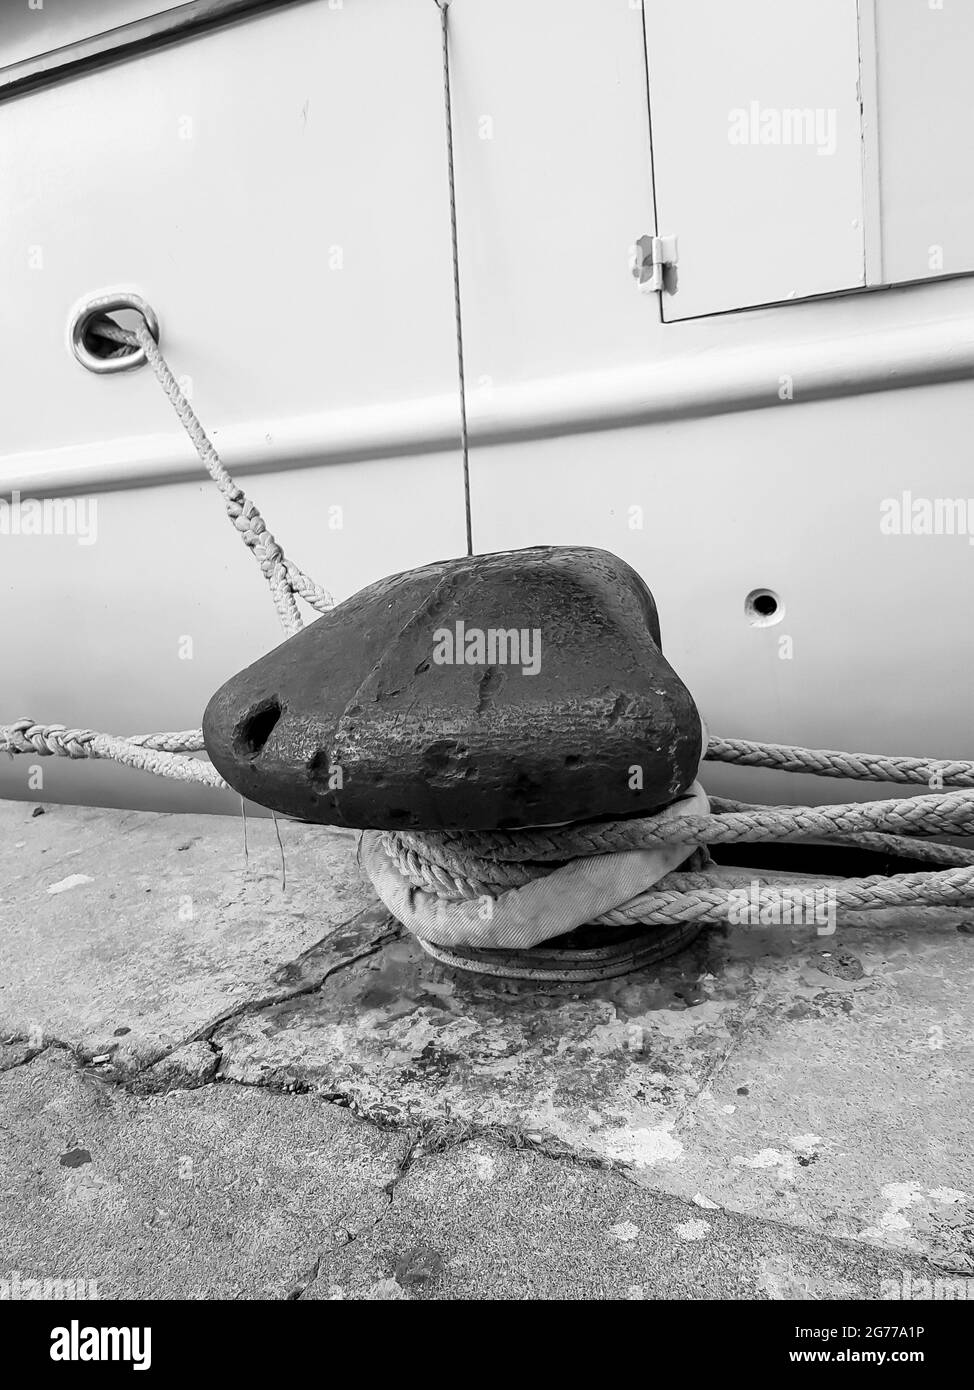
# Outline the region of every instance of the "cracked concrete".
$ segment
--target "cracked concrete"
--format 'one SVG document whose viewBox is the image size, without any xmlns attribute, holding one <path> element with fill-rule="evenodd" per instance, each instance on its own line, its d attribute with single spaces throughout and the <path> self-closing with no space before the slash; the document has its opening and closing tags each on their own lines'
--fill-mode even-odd
<svg viewBox="0 0 974 1390">
<path fill-rule="evenodd" d="M 555 1162 L 532 1150 L 512 1150 L 481 1139 L 457 1145 L 413 1163 L 395 1188 L 394 1200 L 385 1217 L 321 1261 L 316 1278 L 302 1291 L 302 1299 L 657 1299 L 877 1298 L 900 1277 L 901 1263 L 867 1247 L 800 1233 L 788 1227 L 711 1210 L 636 1186 L 619 1174 Z"/>
<path fill-rule="evenodd" d="M 286 1298 L 306 1278 L 310 1250 L 325 1249 L 375 1222 L 389 1206 L 388 1184 L 394 1179 L 405 1142 L 311 1096 L 287 1096 L 224 1085 L 138 1098 L 71 1063 L 62 1052 L 50 1049 L 28 1066 L 15 1069 L 0 1079 L 0 1141 L 4 1166 L 0 1182 L 0 1246 L 3 1269 L 28 1277 L 95 1280 L 100 1298 Z M 78 1149 L 86 1158 L 75 1166 L 63 1160 Z"/>
<path fill-rule="evenodd" d="M 428 959 L 413 940 L 400 939 L 336 975 L 329 989 L 237 1017 L 215 1030 L 222 1077 L 243 1082 L 343 1093 L 360 1112 L 400 1125 L 450 1119 L 482 1126 L 508 1126 L 630 1170 L 646 1184 L 689 1199 L 699 1192 L 721 1207 L 900 1248 L 941 1254 L 956 1244 L 952 1224 L 972 1212 L 974 1165 L 970 1142 L 974 1040 L 970 1023 L 972 971 L 971 940 L 940 920 L 918 927 L 889 925 L 847 932 L 841 940 L 773 931 L 713 933 L 654 971 L 598 985 L 534 990 L 447 971 Z M 918 1194 L 900 1221 L 885 1220 L 888 1186 L 906 1183 Z M 974 1272 L 974 1247 L 968 1239 L 956 1264 L 960 1272 Z M 940 1202 L 925 1193 L 959 1189 L 962 1198 Z M 849 981 L 839 972 L 857 961 L 860 977 Z"/>
<path fill-rule="evenodd" d="M 712 931 L 663 966 L 604 984 L 533 988 L 451 972 L 431 960 L 387 917 L 358 873 L 353 835 L 285 822 L 286 889 L 272 823 L 251 822 L 246 865 L 239 823 L 228 819 L 56 808 L 37 818 L 21 803 L 0 806 L 0 1123 L 0 1264 L 42 1276 L 97 1278 L 104 1296 L 336 1298 L 877 1297 L 902 1270 L 935 1270 L 964 1284 L 974 1271 L 974 1166 L 970 1143 L 974 942 L 951 913 L 873 916 L 831 938 L 805 928 Z"/>
<path fill-rule="evenodd" d="M 878 1252 L 732 1216 L 643 1190 L 616 1174 L 509 1147 L 510 1139 L 433 1135 L 431 1144 L 402 1132 L 386 1132 L 313 1095 L 286 1096 L 259 1088 L 220 1086 L 137 1099 L 52 1050 L 4 1080 L 2 1119 L 4 1171 L 0 1189 L 0 1242 L 8 1277 L 95 1280 L 98 1297 L 335 1299 L 819 1297 L 878 1297 L 904 1266 Z"/>
<path fill-rule="evenodd" d="M 373 911 L 374 895 L 354 867 L 356 837 L 349 831 L 322 836 L 313 826 L 286 825 L 287 887 L 282 889 L 280 854 L 272 822 L 253 818 L 248 826 L 249 860 L 245 860 L 242 825 L 231 819 L 51 806 L 38 818 L 25 803 L 0 803 L 0 882 L 7 886 L 0 908 L 0 1029 L 21 1039 L 52 1036 L 92 1057 L 108 1054 L 121 1074 L 148 1065 L 239 1009 L 314 988 L 329 971 L 366 948 L 389 928 L 387 915 Z"/>
</svg>

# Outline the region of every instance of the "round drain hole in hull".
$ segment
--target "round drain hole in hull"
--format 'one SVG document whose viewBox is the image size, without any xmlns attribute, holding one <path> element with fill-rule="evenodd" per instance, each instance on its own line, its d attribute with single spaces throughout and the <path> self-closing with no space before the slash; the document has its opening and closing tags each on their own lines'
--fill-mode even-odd
<svg viewBox="0 0 974 1390">
<path fill-rule="evenodd" d="M 745 614 L 750 624 L 756 627 L 766 627 L 777 623 L 783 618 L 785 610 L 780 598 L 772 589 L 754 589 L 745 598 Z"/>
</svg>

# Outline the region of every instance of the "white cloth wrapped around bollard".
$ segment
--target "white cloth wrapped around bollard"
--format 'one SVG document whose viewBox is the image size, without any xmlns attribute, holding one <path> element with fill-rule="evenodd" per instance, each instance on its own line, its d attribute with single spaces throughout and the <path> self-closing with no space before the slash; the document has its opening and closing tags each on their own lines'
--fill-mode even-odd
<svg viewBox="0 0 974 1390">
<path fill-rule="evenodd" d="M 677 868 L 693 853 L 696 845 L 668 844 L 649 849 L 602 854 L 575 860 L 520 887 L 508 889 L 496 896 L 450 902 L 412 884 L 384 852 L 382 832 L 364 831 L 361 843 L 361 860 L 384 906 L 417 938 L 441 946 L 464 946 L 482 949 L 524 949 L 568 933 L 602 915 L 629 903 Z M 708 797 L 699 782 L 694 782 L 687 794 L 658 813 L 660 825 L 685 816 L 710 814 Z"/>
</svg>

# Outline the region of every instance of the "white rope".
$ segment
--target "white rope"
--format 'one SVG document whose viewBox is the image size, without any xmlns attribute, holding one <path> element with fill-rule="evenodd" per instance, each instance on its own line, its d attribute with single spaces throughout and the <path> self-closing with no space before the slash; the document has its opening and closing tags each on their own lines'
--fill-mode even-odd
<svg viewBox="0 0 974 1390">
<path fill-rule="evenodd" d="M 123 330 L 107 319 L 91 327 L 100 336 L 130 346 L 140 346 L 201 461 L 223 497 L 228 516 L 243 541 L 253 553 L 268 584 L 286 637 L 292 635 L 304 626 L 296 601 L 299 596 L 321 614 L 333 608 L 333 598 L 284 555 L 257 507 L 230 476 L 144 321 L 139 319 L 133 331 Z M 228 785 L 208 762 L 184 754 L 206 751 L 201 730 L 135 735 L 123 738 L 57 724 L 41 725 L 28 717 L 0 727 L 0 752 L 76 758 L 105 758 L 152 774 L 228 790 Z"/>
</svg>

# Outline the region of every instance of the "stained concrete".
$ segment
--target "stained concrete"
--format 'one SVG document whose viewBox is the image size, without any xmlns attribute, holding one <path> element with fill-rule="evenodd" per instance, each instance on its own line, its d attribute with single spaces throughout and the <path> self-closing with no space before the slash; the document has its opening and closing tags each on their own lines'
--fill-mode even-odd
<svg viewBox="0 0 974 1390">
<path fill-rule="evenodd" d="M 282 823 L 288 882 L 283 887 L 273 823 L 250 821 L 250 865 L 243 864 L 241 824 L 230 820 L 52 808 L 43 816 L 0 803 L 0 1071 L 0 1119 L 6 1156 L 0 1243 L 20 1270 L 118 1260 L 117 1293 L 185 1288 L 197 1296 L 373 1298 L 552 1297 L 871 1297 L 901 1268 L 962 1281 L 974 1272 L 974 1160 L 971 1153 L 974 942 L 955 913 L 883 914 L 827 937 L 808 927 L 712 929 L 665 965 L 601 985 L 529 987 L 452 972 L 434 962 L 386 916 L 357 870 L 355 837 L 325 828 Z M 220 1222 L 233 1230 L 209 1264 L 190 1227 Z M 227 1179 L 194 1189 L 170 1169 L 180 1155 Z M 53 1152 L 91 1155 L 66 1176 Z M 190 1225 L 148 1221 L 153 1203 Z M 76 1204 L 68 1179 L 95 1193 Z"/>
<path fill-rule="evenodd" d="M 777 931 L 712 933 L 659 969 L 600 985 L 534 990 L 453 973 L 428 959 L 413 940 L 400 939 L 338 974 L 329 989 L 234 1018 L 215 1031 L 223 1076 L 243 1082 L 309 1086 L 344 1094 L 361 1111 L 404 1124 L 448 1119 L 508 1127 L 626 1169 L 645 1184 L 689 1199 L 699 1192 L 721 1207 L 896 1248 L 926 1251 L 974 1273 L 974 1158 L 970 1141 L 974 1065 L 972 940 L 947 924 L 850 930 L 838 939 Z"/>
</svg>

